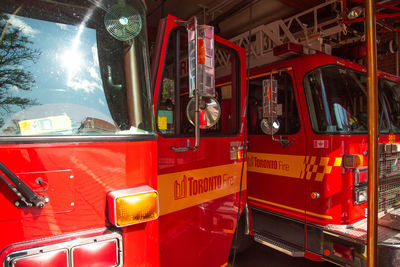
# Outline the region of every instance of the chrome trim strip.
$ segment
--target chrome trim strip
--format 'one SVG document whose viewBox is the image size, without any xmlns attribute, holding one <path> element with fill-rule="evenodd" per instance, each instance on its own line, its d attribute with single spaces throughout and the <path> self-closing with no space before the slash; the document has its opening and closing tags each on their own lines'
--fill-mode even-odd
<svg viewBox="0 0 400 267">
<path fill-rule="evenodd" d="M 273 240 L 261 234 L 255 234 L 254 236 L 254 240 L 259 243 L 274 249 L 290 256 L 295 257 L 304 257 L 304 251 L 278 241 L 279 240 Z"/>
<path fill-rule="evenodd" d="M 248 205 L 246 202 L 244 209 L 245 215 L 245 231 L 244 231 L 246 235 L 250 235 L 250 217 Z"/>
<path fill-rule="evenodd" d="M 91 143 L 100 142 L 124 142 L 147 141 L 155 141 L 159 138 L 156 134 L 150 133 L 152 134 L 134 135 L 105 135 L 91 136 L 87 135 L 65 136 L 0 136 L 0 144 L 21 144 L 44 143 L 66 143 L 87 142 Z"/>
</svg>

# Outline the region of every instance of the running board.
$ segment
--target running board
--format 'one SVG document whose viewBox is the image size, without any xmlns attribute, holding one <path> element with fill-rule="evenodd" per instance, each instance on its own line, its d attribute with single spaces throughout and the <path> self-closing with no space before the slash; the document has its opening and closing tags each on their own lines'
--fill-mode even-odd
<svg viewBox="0 0 400 267">
<path fill-rule="evenodd" d="M 295 245 L 291 244 L 289 244 L 276 238 L 259 233 L 255 233 L 254 235 L 254 239 L 255 241 L 264 245 L 272 248 L 288 255 L 294 257 L 304 257 L 304 250 L 301 248 Z"/>
</svg>

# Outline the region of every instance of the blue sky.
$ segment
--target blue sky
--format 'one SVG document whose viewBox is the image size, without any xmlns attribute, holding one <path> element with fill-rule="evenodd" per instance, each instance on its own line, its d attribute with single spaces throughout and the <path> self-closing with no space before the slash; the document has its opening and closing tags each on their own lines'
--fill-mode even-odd
<svg viewBox="0 0 400 267">
<path fill-rule="evenodd" d="M 79 26 L 52 23 L 23 17 L 16 16 L 10 19 L 11 26 L 21 29 L 19 30 L 33 42 L 32 48 L 39 49 L 42 53 L 36 64 L 30 62 L 26 62 L 20 67 L 32 72 L 36 82 L 28 92 L 15 88 L 10 91 L 11 95 L 24 97 L 35 99 L 40 104 L 45 104 L 60 103 L 60 111 L 62 114 L 62 103 L 75 104 L 94 109 L 110 117 L 101 81 L 98 62 L 95 30 Z"/>
</svg>

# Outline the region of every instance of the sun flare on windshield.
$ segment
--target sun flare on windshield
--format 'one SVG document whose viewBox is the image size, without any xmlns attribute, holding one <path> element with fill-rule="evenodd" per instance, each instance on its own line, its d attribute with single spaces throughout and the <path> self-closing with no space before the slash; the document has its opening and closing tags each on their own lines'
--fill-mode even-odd
<svg viewBox="0 0 400 267">
<path fill-rule="evenodd" d="M 72 41 L 70 47 L 66 48 L 65 50 L 61 52 L 61 62 L 62 66 L 66 69 L 67 73 L 67 79 L 69 83 L 74 77 L 81 69 L 84 63 L 83 56 L 80 51 L 80 47 L 82 31 L 84 30 L 84 24 L 81 24 L 79 27 L 74 39 Z"/>
<path fill-rule="evenodd" d="M 82 55 L 77 48 L 73 47 L 62 52 L 61 57 L 61 63 L 62 65 L 66 70 L 68 74 L 68 80 L 72 79 L 75 74 L 80 70 L 83 64 Z"/>
</svg>

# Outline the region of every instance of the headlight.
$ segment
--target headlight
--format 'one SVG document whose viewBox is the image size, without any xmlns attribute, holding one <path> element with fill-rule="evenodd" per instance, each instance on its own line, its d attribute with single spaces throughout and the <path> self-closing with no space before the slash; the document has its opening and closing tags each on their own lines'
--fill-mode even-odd
<svg viewBox="0 0 400 267">
<path fill-rule="evenodd" d="M 354 187 L 353 194 L 353 201 L 354 205 L 358 205 L 367 202 L 368 196 L 368 191 L 366 186 L 362 186 L 364 187 Z"/>
</svg>

